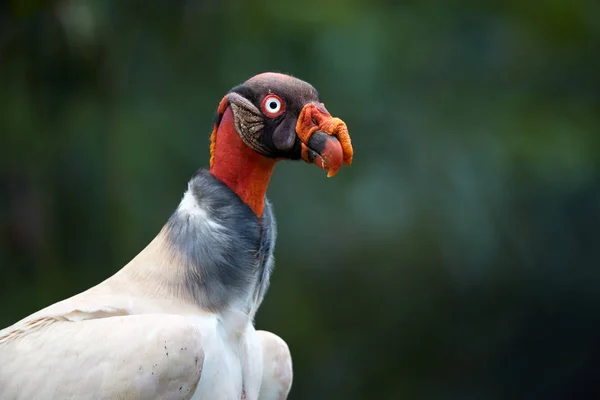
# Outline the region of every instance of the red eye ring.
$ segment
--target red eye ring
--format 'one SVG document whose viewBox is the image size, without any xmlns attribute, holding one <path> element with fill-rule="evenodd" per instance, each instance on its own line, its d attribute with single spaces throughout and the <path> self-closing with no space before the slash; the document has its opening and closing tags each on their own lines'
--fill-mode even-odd
<svg viewBox="0 0 600 400">
<path fill-rule="evenodd" d="M 285 105 L 282 99 L 278 96 L 274 94 L 270 94 L 265 96 L 261 103 L 262 112 L 267 116 L 271 118 L 274 118 L 282 114 L 285 110 Z"/>
</svg>

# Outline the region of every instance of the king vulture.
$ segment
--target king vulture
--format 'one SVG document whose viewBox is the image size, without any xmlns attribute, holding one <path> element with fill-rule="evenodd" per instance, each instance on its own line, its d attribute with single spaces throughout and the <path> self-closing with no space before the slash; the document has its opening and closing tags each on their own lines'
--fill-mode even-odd
<svg viewBox="0 0 600 400">
<path fill-rule="evenodd" d="M 270 332 L 255 330 L 253 320 L 267 290 L 274 263 L 273 254 L 276 236 L 275 216 L 265 194 L 275 164 L 282 159 L 302 160 L 315 164 L 333 176 L 343 164 L 351 165 L 353 151 L 347 128 L 342 120 L 332 117 L 311 85 L 294 77 L 277 73 L 262 73 L 231 89 L 219 103 L 210 143 L 210 168 L 197 171 L 189 181 L 179 205 L 154 239 L 126 265 L 112 276 L 88 290 L 49 306 L 0 331 L 0 399 L 61 399 L 140 399 L 271 400 L 287 398 L 292 382 L 292 363 L 288 347 L 282 339 Z"/>
</svg>

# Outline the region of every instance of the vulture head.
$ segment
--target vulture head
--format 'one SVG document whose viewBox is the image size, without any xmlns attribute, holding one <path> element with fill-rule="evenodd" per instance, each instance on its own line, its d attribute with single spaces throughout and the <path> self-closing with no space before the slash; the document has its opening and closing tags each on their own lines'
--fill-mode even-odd
<svg viewBox="0 0 600 400">
<path fill-rule="evenodd" d="M 276 162 L 283 159 L 300 160 L 315 164 L 327 172 L 328 177 L 335 176 L 343 163 L 350 165 L 354 153 L 346 125 L 341 119 L 332 117 L 319 98 L 318 92 L 309 84 L 299 79 L 280 73 L 262 73 L 231 89 L 220 102 L 211 139 L 210 171 L 218 179 L 227 184 L 260 218 L 264 207 L 264 198 L 273 168 Z"/>
</svg>

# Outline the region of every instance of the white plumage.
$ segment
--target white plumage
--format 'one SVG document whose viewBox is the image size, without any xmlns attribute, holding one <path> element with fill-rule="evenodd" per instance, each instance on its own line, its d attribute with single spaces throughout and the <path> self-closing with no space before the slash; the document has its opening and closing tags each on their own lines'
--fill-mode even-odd
<svg viewBox="0 0 600 400">
<path fill-rule="evenodd" d="M 180 263 L 169 248 L 164 230 L 125 267 L 109 279 L 86 291 L 33 314 L 0 332 L 0 399 L 240 399 L 240 392 L 247 399 L 285 399 L 292 383 L 292 368 L 289 350 L 284 341 L 272 333 L 254 330 L 250 315 L 235 308 L 213 313 L 202 309 L 179 282 L 183 279 L 185 265 Z M 196 205 L 191 205 L 193 199 L 185 195 L 182 204 L 189 212 L 190 205 L 194 208 L 194 218 L 207 218 L 207 214 Z M 255 309 L 254 304 L 245 304 L 248 308 Z M 204 221 L 212 225 L 215 221 Z"/>
</svg>

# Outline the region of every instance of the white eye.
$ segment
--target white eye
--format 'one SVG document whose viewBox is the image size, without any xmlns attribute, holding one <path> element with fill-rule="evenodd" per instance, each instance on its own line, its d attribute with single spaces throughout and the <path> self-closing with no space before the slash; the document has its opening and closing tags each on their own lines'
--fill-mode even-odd
<svg viewBox="0 0 600 400">
<path fill-rule="evenodd" d="M 282 100 L 278 96 L 274 95 L 268 95 L 263 101 L 263 111 L 267 116 L 274 117 L 279 115 L 283 112 L 283 108 Z"/>
<path fill-rule="evenodd" d="M 277 99 L 275 98 L 273 98 L 267 101 L 267 107 L 268 111 L 272 113 L 276 113 L 280 110 L 281 106 L 281 102 Z"/>
</svg>

